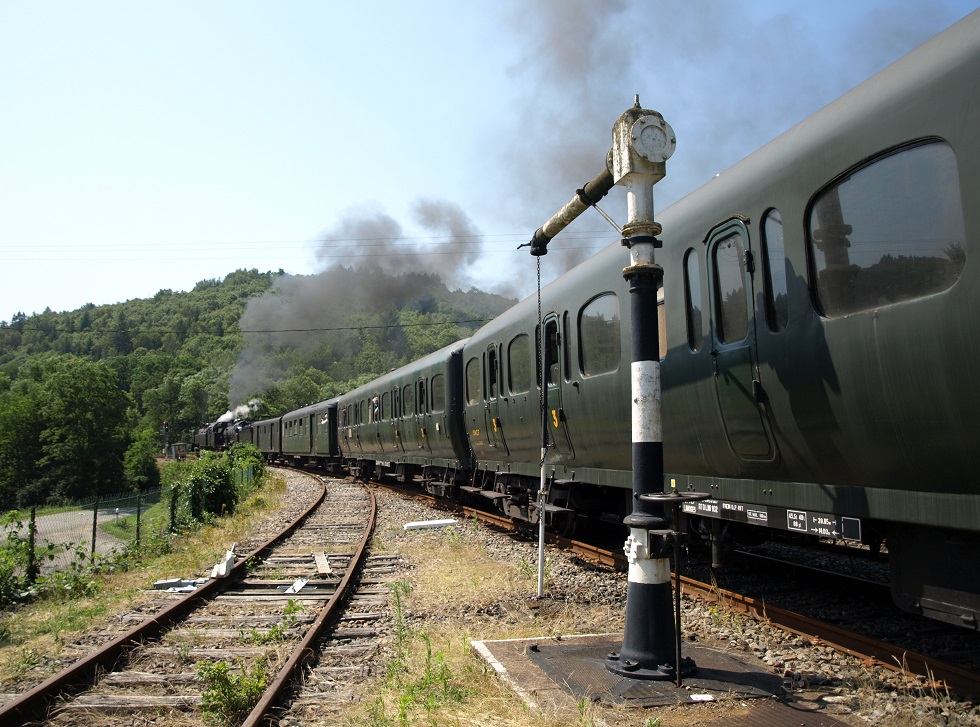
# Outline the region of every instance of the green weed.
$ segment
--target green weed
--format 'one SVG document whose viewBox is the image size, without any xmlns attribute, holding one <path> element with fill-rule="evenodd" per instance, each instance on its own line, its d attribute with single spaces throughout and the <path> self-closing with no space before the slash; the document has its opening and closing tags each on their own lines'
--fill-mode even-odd
<svg viewBox="0 0 980 727">
<path fill-rule="evenodd" d="M 231 672 L 231 666 L 226 662 L 208 662 L 199 665 L 198 676 L 205 686 L 201 707 L 202 715 L 207 722 L 218 727 L 228 727 L 241 724 L 262 697 L 268 682 L 268 667 L 266 661 L 260 661 L 250 670 L 243 664 L 241 673 L 237 674 Z"/>
</svg>

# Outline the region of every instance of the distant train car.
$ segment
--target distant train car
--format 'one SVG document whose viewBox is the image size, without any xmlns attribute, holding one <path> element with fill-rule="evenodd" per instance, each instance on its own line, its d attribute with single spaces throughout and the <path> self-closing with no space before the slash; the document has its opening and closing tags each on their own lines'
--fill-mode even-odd
<svg viewBox="0 0 980 727">
<path fill-rule="evenodd" d="M 340 451 L 337 440 L 337 399 L 331 399 L 285 414 L 281 420 L 281 453 L 284 458 L 298 464 L 311 464 L 333 469 L 339 462 Z"/>
<path fill-rule="evenodd" d="M 198 451 L 208 448 L 208 430 L 209 424 L 196 429 L 192 440 L 193 451 Z"/>
<path fill-rule="evenodd" d="M 253 422 L 251 426 L 253 444 L 258 448 L 268 463 L 278 460 L 282 452 L 281 430 L 281 417 L 267 419 Z"/>
<path fill-rule="evenodd" d="M 463 342 L 458 342 L 419 359 L 339 398 L 339 447 L 344 458 L 352 468 L 365 475 L 374 471 L 375 466 L 408 479 L 421 473 L 431 491 L 444 492 L 470 480 L 470 454 L 462 424 L 460 395 L 461 389 L 461 354 Z"/>
</svg>

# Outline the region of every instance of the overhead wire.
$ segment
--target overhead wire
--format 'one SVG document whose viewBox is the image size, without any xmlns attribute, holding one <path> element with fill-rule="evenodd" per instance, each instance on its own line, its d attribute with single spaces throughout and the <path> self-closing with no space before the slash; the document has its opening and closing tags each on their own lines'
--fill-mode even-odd
<svg viewBox="0 0 980 727">
<path fill-rule="evenodd" d="M 474 323 L 485 323 L 493 319 L 466 319 L 446 321 L 369 325 L 359 326 L 317 327 L 282 329 L 239 329 L 240 333 L 272 334 L 285 333 L 339 332 L 351 332 L 397 328 L 428 327 L 450 325 L 462 325 Z M 123 333 L 136 334 L 147 331 L 171 331 L 173 327 L 161 326 L 140 326 L 122 329 L 118 328 L 104 328 L 93 325 L 83 331 L 66 329 L 57 327 L 47 328 L 43 326 L 30 325 L 25 322 L 0 325 L 0 330 L 37 331 L 60 333 L 80 333 L 85 332 L 100 333 Z"/>
</svg>

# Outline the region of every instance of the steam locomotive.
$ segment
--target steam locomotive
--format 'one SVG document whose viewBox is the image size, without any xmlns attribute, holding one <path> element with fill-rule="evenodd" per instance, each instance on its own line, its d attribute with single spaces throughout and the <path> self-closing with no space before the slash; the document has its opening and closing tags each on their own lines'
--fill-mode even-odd
<svg viewBox="0 0 980 727">
<path fill-rule="evenodd" d="M 888 546 L 894 599 L 904 608 L 974 629 L 980 628 L 980 382 L 973 369 L 980 358 L 980 16 L 977 11 L 661 213 L 663 286 L 659 304 L 666 488 L 710 493 L 711 498 L 684 506 L 689 527 L 715 541 L 748 540 L 772 531 Z M 512 518 L 536 523 L 541 516 L 560 530 L 620 519 L 631 510 L 630 297 L 622 273 L 629 256 L 616 241 L 543 289 L 540 321 L 535 298 L 525 300 L 468 337 L 337 398 L 240 428 L 233 438 L 254 442 L 269 457 L 348 468 L 360 474 L 394 474 L 442 496 L 487 498 Z M 552 488 L 543 514 L 536 502 L 542 464 L 542 425 L 548 429 L 544 467 Z M 540 408 L 542 384 L 548 393 L 544 417 Z"/>
</svg>

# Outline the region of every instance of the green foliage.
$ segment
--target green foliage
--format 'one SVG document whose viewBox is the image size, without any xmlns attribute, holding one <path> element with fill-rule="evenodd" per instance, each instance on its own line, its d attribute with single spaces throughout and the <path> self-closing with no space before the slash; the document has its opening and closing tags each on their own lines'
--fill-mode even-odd
<svg viewBox="0 0 980 727">
<path fill-rule="evenodd" d="M 148 458 L 162 449 L 162 423 L 168 421 L 170 442 L 191 442 L 197 428 L 246 402 L 253 406 L 253 418 L 271 417 L 337 395 L 463 337 L 513 304 L 512 300 L 474 290 L 449 290 L 436 274 L 387 275 L 379 270 L 336 267 L 318 276 L 287 276 L 282 273 L 239 270 L 220 280 L 203 280 L 187 293 L 162 290 L 150 299 L 100 306 L 88 304 L 73 312 L 15 313 L 9 325 L 0 320 L 0 508 L 31 505 L 129 488 L 152 487 L 155 477 Z"/>
<path fill-rule="evenodd" d="M 7 533 L 0 543 L 0 607 L 5 608 L 23 598 L 30 585 L 27 581 L 30 549 L 29 542 L 25 533 L 26 525 L 20 521 L 18 512 L 9 512 L 3 517 L 2 526 Z"/>
<path fill-rule="evenodd" d="M 194 429 L 204 420 L 214 420 L 228 408 L 227 393 L 231 370 L 245 341 L 237 323 L 250 299 L 267 291 L 279 273 L 238 270 L 222 280 L 201 281 L 193 291 L 184 293 L 162 290 L 152 298 L 102 306 L 88 304 L 76 311 L 57 313 L 49 311 L 36 315 L 15 314 L 9 327 L 0 327 L 0 375 L 14 382 L 37 355 L 70 354 L 91 361 L 102 361 L 116 373 L 120 388 L 130 393 L 142 426 L 156 432 L 165 419 L 171 423 L 171 441 L 188 441 Z M 6 389 L 0 377 L 0 391 Z"/>
<path fill-rule="evenodd" d="M 216 516 L 232 512 L 236 503 L 236 492 L 232 483 L 230 462 L 227 456 L 203 451 L 201 458 L 180 469 L 185 473 L 181 480 L 171 485 L 171 498 L 175 503 L 173 528 L 178 531 L 209 520 Z"/>
<path fill-rule="evenodd" d="M 51 597 L 72 600 L 77 598 L 97 594 L 101 587 L 101 582 L 98 577 L 100 560 L 98 556 L 90 561 L 87 545 L 83 544 L 66 544 L 67 549 L 74 554 L 67 566 L 54 570 L 42 579 L 41 588 Z"/>
<path fill-rule="evenodd" d="M 261 485 L 264 466 L 260 452 L 253 444 L 235 444 L 224 453 L 202 452 L 199 459 L 180 462 L 171 461 L 164 465 L 161 476 L 171 513 L 171 530 L 175 532 L 189 529 L 210 521 L 214 517 L 234 512 L 236 506 Z M 236 476 L 250 469 L 253 476 L 249 479 Z M 234 484 L 240 479 L 241 484 Z"/>
<path fill-rule="evenodd" d="M 33 358 L 22 367 L 9 390 L 0 394 L 0 507 L 26 506 L 84 497 L 99 492 L 117 492 L 123 485 L 123 454 L 127 445 L 126 416 L 132 399 L 120 389 L 115 371 L 109 366 L 70 355 L 46 355 Z"/>
<path fill-rule="evenodd" d="M 144 490 L 159 487 L 161 479 L 160 471 L 156 464 L 155 458 L 158 448 L 158 441 L 155 431 L 144 429 L 136 434 L 133 442 L 126 451 L 124 458 L 124 472 L 127 485 L 131 490 Z"/>
<path fill-rule="evenodd" d="M 253 479 L 257 481 L 263 476 L 265 464 L 263 456 L 260 450 L 254 445 L 247 443 L 236 443 L 229 448 L 228 454 L 232 468 L 243 470 L 249 467 L 253 468 Z"/>
<path fill-rule="evenodd" d="M 39 464 L 42 454 L 41 435 L 44 430 L 44 418 L 32 394 L 8 390 L 0 393 L 0 506 L 6 509 L 41 499 L 42 491 L 40 483 L 42 470 Z"/>
<path fill-rule="evenodd" d="M 232 673 L 230 665 L 226 662 L 213 662 L 207 661 L 198 666 L 198 676 L 205 686 L 201 708 L 205 720 L 210 724 L 222 727 L 241 724 L 262 697 L 268 683 L 268 667 L 265 661 L 259 661 L 250 670 L 242 663 L 241 673 Z"/>
<path fill-rule="evenodd" d="M 45 469 L 44 479 L 48 489 L 48 497 L 79 498 L 95 491 L 112 492 L 120 490 L 123 483 L 122 460 L 126 441 L 125 418 L 130 402 L 130 396 L 119 388 L 116 374 L 110 367 L 73 356 L 64 356 L 51 360 L 45 368 L 40 401 L 46 426 L 41 435 L 43 456 L 39 464 Z"/>
<path fill-rule="evenodd" d="M 22 520 L 19 513 L 13 511 L 6 514 L 0 523 L 6 534 L 0 544 L 0 608 L 6 608 L 18 602 L 41 596 L 49 598 L 68 600 L 97 593 L 100 587 L 98 573 L 113 567 L 113 560 L 127 557 L 124 552 L 104 558 L 97 556 L 91 559 L 86 544 L 54 544 L 48 541 L 36 545 L 32 560 L 36 567 L 43 560 L 54 560 L 56 550 L 65 551 L 71 554 L 68 566 L 51 571 L 48 575 L 33 579 L 29 573 L 31 562 L 30 541 L 27 533 L 28 523 Z"/>
</svg>

